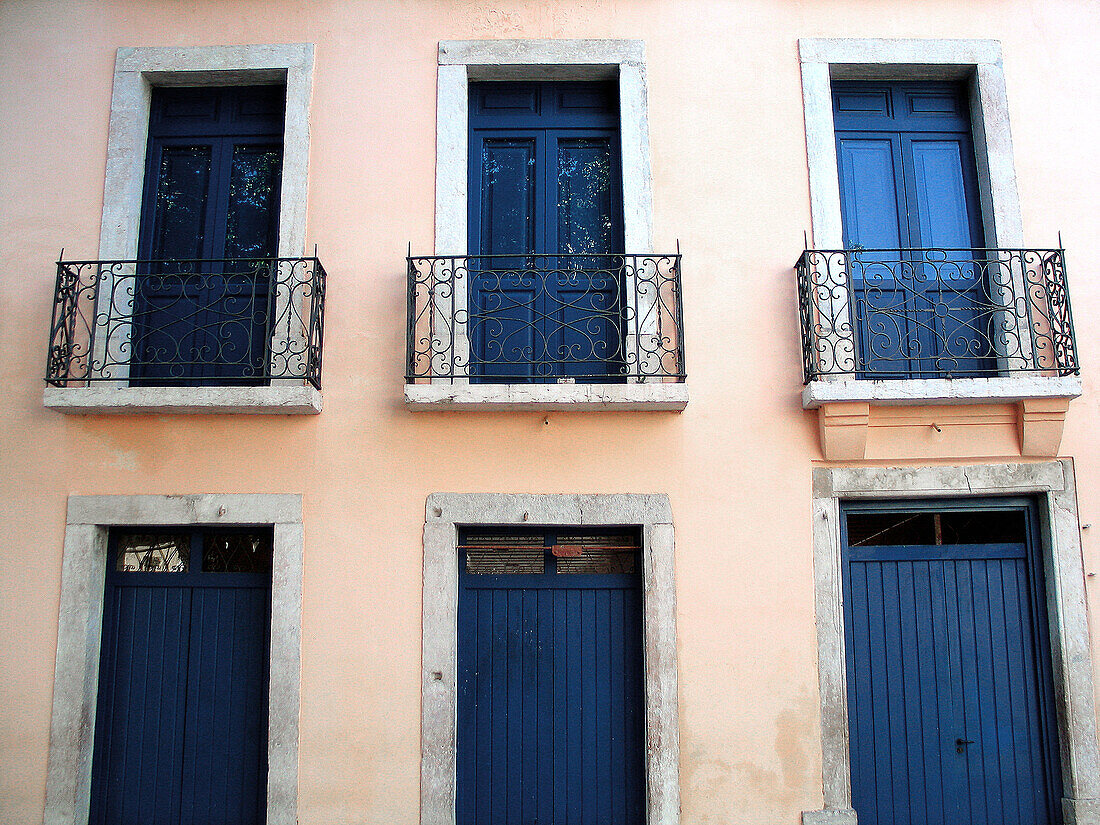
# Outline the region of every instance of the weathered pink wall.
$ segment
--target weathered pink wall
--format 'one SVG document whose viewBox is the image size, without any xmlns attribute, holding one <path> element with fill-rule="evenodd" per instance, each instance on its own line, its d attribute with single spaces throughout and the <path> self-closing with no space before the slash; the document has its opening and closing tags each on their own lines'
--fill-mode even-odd
<svg viewBox="0 0 1100 825">
<path fill-rule="evenodd" d="M 117 2 L 23 2 L 0 6 L 0 384 L 7 396 L 0 410 L 0 822 L 40 822 L 43 803 L 66 495 L 73 493 L 303 492 L 306 522 L 300 812 L 302 825 L 418 822 L 421 528 L 425 495 L 433 491 L 566 492 L 668 492 L 676 519 L 683 815 L 686 823 L 797 823 L 799 811 L 822 805 L 809 503 L 811 465 L 820 460 L 815 416 L 802 410 L 793 270 L 810 218 L 797 38 L 815 36 L 997 38 L 1002 44 L 1026 239 L 1036 247 L 1065 242 L 1086 394 L 1070 406 L 1061 453 L 1075 457 L 1080 503 L 1086 571 L 1100 570 L 1100 338 L 1093 334 L 1100 311 L 1096 80 L 1100 75 L 1100 7 L 1091 2 L 999 2 L 830 0 L 826 2 L 647 0 L 536 2 Z M 636 38 L 647 41 L 656 251 L 682 246 L 691 403 L 683 414 L 529 413 L 410 414 L 402 406 L 405 247 L 428 252 L 433 244 L 436 41 L 488 37 Z M 316 43 L 308 233 L 330 275 L 326 323 L 324 413 L 317 417 L 68 417 L 43 409 L 41 377 L 56 256 L 96 256 L 115 47 L 302 41 Z M 1019 459 L 1013 427 L 1004 423 L 975 434 L 952 427 L 936 443 L 923 428 L 873 429 L 870 454 L 886 462 L 954 453 L 978 459 Z M 1100 660 L 1100 579 L 1089 578 L 1094 660 Z"/>
</svg>

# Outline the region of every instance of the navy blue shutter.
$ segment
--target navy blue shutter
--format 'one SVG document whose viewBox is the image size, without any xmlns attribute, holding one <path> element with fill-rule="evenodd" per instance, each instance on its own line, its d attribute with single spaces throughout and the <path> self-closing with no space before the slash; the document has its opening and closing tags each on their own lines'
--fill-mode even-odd
<svg viewBox="0 0 1100 825">
<path fill-rule="evenodd" d="M 984 245 L 966 89 L 957 84 L 836 82 L 833 97 L 845 248 L 852 250 L 853 310 L 861 356 L 877 377 L 933 376 L 949 372 L 957 377 L 993 368 L 993 354 L 988 349 L 990 316 L 981 307 L 990 301 L 983 271 L 968 261 L 982 256 L 969 252 Z M 911 251 L 923 248 L 952 249 L 947 253 L 930 255 Z M 887 253 L 864 253 L 863 249 L 895 250 Z"/>
<path fill-rule="evenodd" d="M 161 263 L 139 265 L 134 296 L 132 381 L 140 385 L 216 383 L 221 384 L 259 383 L 265 366 L 271 295 L 269 267 L 258 267 L 254 261 L 276 255 L 281 177 L 284 87 L 262 87 L 154 88 L 152 97 L 147 164 L 139 239 L 139 259 Z"/>
<path fill-rule="evenodd" d="M 640 560 L 635 553 L 629 572 L 564 572 L 564 565 L 550 553 L 553 535 L 538 544 L 533 565 L 508 574 L 488 567 L 473 573 L 463 559 L 459 599 L 459 670 L 457 822 L 461 825 L 524 825 L 560 822 L 636 825 L 644 820 L 644 696 L 643 689 Z"/>
<path fill-rule="evenodd" d="M 1056 736 L 1050 699 L 1049 648 L 1043 623 L 1041 572 L 1026 543 L 961 545 L 906 545 L 845 547 L 843 564 L 852 797 L 861 825 L 957 825 L 1014 822 L 1042 825 L 1061 822 Z"/>
<path fill-rule="evenodd" d="M 612 254 L 623 251 L 622 200 L 617 91 L 613 83 L 543 83 L 471 83 L 469 192 L 470 196 L 470 303 L 471 375 L 479 381 L 552 381 L 565 376 L 580 380 L 607 380 L 623 372 L 623 288 L 620 259 Z M 564 252 L 586 257 L 569 259 L 556 257 Z"/>
</svg>

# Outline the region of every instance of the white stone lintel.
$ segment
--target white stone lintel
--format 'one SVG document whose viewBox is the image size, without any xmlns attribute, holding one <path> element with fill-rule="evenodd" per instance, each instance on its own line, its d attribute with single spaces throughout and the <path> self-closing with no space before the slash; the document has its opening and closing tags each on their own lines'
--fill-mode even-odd
<svg viewBox="0 0 1100 825">
<path fill-rule="evenodd" d="M 310 385 L 279 385 L 262 387 L 127 387 L 97 386 L 74 388 L 45 387 L 42 405 L 61 413 L 81 415 L 98 414 L 250 414 L 273 415 L 316 415 L 322 410 L 322 393 Z"/>
<path fill-rule="evenodd" d="M 645 60 L 644 40 L 599 39 L 589 40 L 549 39 L 496 39 L 492 40 L 445 40 L 439 42 L 438 63 L 442 65 L 467 64 L 515 65 L 624 64 L 643 64 Z"/>
<path fill-rule="evenodd" d="M 67 523 L 71 525 L 156 526 L 243 524 L 302 524 L 302 494 L 181 494 L 177 495 L 70 495 L 68 501 Z"/>
<path fill-rule="evenodd" d="M 635 383 L 631 384 L 414 384 L 405 386 L 405 405 L 411 411 L 438 411 L 461 410 L 480 411 L 513 410 L 551 411 L 558 410 L 595 411 L 601 410 L 682 411 L 686 407 L 689 397 L 686 383 Z"/>
<path fill-rule="evenodd" d="M 987 39 L 887 39 L 865 38 L 800 38 L 799 43 L 800 61 L 804 63 L 855 64 L 875 64 L 879 63 L 920 65 L 937 64 L 955 65 L 998 64 L 1003 60 L 1000 41 Z"/>
<path fill-rule="evenodd" d="M 891 380 L 864 380 L 850 379 L 812 381 L 802 390 L 802 404 L 804 409 L 816 409 L 825 404 L 844 402 L 863 402 L 875 405 L 943 405 L 985 403 L 1014 403 L 1027 400 L 1057 398 L 1073 399 L 1082 395 L 1082 382 L 1079 376 L 1058 377 L 1028 374 L 999 377 L 946 379 L 940 378 Z"/>
</svg>

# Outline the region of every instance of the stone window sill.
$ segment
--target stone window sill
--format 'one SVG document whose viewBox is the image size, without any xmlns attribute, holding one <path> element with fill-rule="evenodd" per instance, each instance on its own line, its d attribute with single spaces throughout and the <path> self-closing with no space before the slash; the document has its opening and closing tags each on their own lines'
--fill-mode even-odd
<svg viewBox="0 0 1100 825">
<path fill-rule="evenodd" d="M 634 383 L 626 384 L 411 384 L 405 385 L 405 405 L 411 411 L 447 411 L 460 410 L 481 411 L 514 410 L 549 411 L 558 410 L 595 411 L 613 410 L 682 411 L 688 403 L 688 391 L 686 383 Z"/>
<path fill-rule="evenodd" d="M 45 387 L 42 401 L 46 408 L 67 414 L 85 415 L 94 414 L 250 414 L 273 415 L 315 415 L 322 411 L 322 396 L 320 391 L 309 385 L 279 385 L 262 387 L 124 387 L 98 386 L 74 388 Z"/>
</svg>

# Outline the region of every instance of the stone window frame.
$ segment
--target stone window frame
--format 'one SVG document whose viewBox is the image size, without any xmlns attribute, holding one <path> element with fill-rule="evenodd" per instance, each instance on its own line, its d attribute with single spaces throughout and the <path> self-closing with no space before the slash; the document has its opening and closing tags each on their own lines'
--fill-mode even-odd
<svg viewBox="0 0 1100 825">
<path fill-rule="evenodd" d="M 831 91 L 831 80 L 954 80 L 967 82 L 982 216 L 988 246 L 1004 248 L 1023 248 L 1024 240 L 1000 43 L 995 40 L 915 39 L 802 38 L 798 40 L 805 121 L 813 244 L 819 249 L 839 249 L 843 246 L 839 183 Z M 852 376 L 834 376 L 810 382 L 801 393 L 804 408 L 821 408 L 828 404 L 966 404 L 978 401 L 1000 401 L 1041 404 L 1078 397 L 1082 392 L 1080 376 L 1056 376 L 1010 375 L 986 378 L 927 378 L 884 381 L 861 381 Z"/>
<path fill-rule="evenodd" d="M 648 825 L 679 825 L 680 812 L 675 583 L 675 539 L 669 498 L 659 494 L 568 495 L 433 493 L 427 497 L 424 523 L 421 766 L 421 825 L 453 825 L 456 816 L 457 630 L 459 563 L 458 539 L 460 526 L 638 526 L 642 531 L 646 746 L 646 808 Z"/>
<path fill-rule="evenodd" d="M 124 47 L 117 49 L 113 79 L 98 260 L 131 260 L 137 258 L 140 217 L 145 177 L 152 88 L 162 86 L 214 86 L 277 83 L 286 84 L 278 255 L 297 258 L 305 253 L 310 111 L 314 64 L 314 45 L 310 43 L 185 47 Z M 257 413 L 314 414 L 321 411 L 321 393 L 303 381 L 284 379 L 265 387 L 127 387 L 124 382 L 102 381 L 83 388 L 46 387 L 43 398 L 44 406 L 64 413 Z"/>
<path fill-rule="evenodd" d="M 625 252 L 646 253 L 653 252 L 653 207 L 645 49 L 644 40 L 568 40 L 524 39 L 440 41 L 438 48 L 435 231 L 435 255 L 460 256 L 468 253 L 469 82 L 489 80 L 591 80 L 617 78 L 619 87 L 624 236 Z M 410 410 L 466 409 L 636 409 L 680 411 L 688 404 L 687 383 L 565 384 L 525 385 L 455 383 L 405 384 L 405 403 Z M 468 341 L 460 328 L 456 328 L 452 345 L 459 352 L 468 352 Z M 459 304 L 465 303 L 465 292 L 455 292 Z"/>
<path fill-rule="evenodd" d="M 981 501 L 981 497 L 1031 495 L 1038 501 L 1063 782 L 1062 810 L 1067 825 L 1100 824 L 1100 750 L 1098 746 L 1086 597 L 1074 471 L 1071 459 L 1050 462 L 918 467 L 817 467 L 812 473 L 812 522 L 822 749 L 823 810 L 802 812 L 803 825 L 856 825 L 856 814 L 852 808 L 845 647 L 843 624 L 840 517 L 842 501 L 947 498 Z"/>
<path fill-rule="evenodd" d="M 89 819 L 93 747 L 98 693 L 105 578 L 109 529 L 121 527 L 184 527 L 231 525 L 270 525 L 273 529 L 268 737 L 267 818 L 268 825 L 297 825 L 298 801 L 301 610 L 304 539 L 301 495 L 295 494 L 218 494 L 210 495 L 70 495 L 64 543 L 51 727 L 49 743 L 44 825 L 72 825 Z"/>
</svg>

